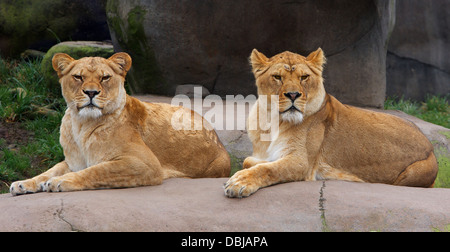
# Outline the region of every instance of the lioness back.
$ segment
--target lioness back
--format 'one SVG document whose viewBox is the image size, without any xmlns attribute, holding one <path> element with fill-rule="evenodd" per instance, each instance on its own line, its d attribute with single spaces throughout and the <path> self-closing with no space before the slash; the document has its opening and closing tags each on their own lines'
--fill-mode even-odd
<svg viewBox="0 0 450 252">
<path fill-rule="evenodd" d="M 327 126 L 325 133 L 322 152 L 323 162 L 331 167 L 354 174 L 362 180 L 367 182 L 378 183 L 394 184 L 401 173 L 414 162 L 425 160 L 431 155 L 434 157 L 432 144 L 415 125 L 395 116 L 344 105 L 330 95 L 329 103 L 332 109 L 328 112 L 333 116 L 328 118 L 326 122 Z M 429 170 L 422 175 L 419 182 L 409 186 L 432 186 L 436 174 L 437 166 L 436 162 L 431 162 L 425 169 Z"/>
<path fill-rule="evenodd" d="M 191 129 L 193 130 L 175 129 L 172 124 L 172 119 L 175 113 L 182 111 L 192 116 L 192 123 L 197 120 L 201 123 L 206 123 L 201 116 L 191 111 L 181 107 L 160 103 L 142 103 L 145 107 L 145 120 L 142 120 L 142 129 L 141 133 L 145 143 L 153 152 L 160 162 L 162 167 L 166 170 L 166 176 L 171 177 L 175 175 L 185 177 L 227 177 L 230 173 L 230 160 L 227 151 L 212 128 L 208 129 L 203 127 L 199 130 Z"/>
</svg>

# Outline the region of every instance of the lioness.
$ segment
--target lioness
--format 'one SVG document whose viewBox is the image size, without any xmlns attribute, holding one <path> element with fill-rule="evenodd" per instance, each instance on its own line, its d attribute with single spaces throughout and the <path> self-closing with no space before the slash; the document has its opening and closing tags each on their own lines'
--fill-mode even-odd
<svg viewBox="0 0 450 252">
<path fill-rule="evenodd" d="M 259 97 L 249 114 L 248 123 L 258 120 L 259 109 L 271 111 L 271 106 L 264 107 L 260 105 L 261 95 L 275 95 L 279 99 L 277 109 L 280 115 L 278 137 L 272 141 L 261 141 L 261 134 L 268 132 L 260 129 L 247 130 L 253 145 L 253 156 L 244 159 L 243 169 L 230 178 L 224 187 L 226 195 L 230 197 L 242 197 L 249 196 L 260 188 L 279 183 L 294 181 L 312 181 L 320 179 L 331 179 L 421 187 L 432 187 L 437 174 L 438 168 L 432 145 L 415 125 L 392 115 L 374 112 L 342 104 L 335 98 L 325 92 L 322 75 L 323 67 L 326 60 L 323 52 L 320 48 L 306 57 L 290 52 L 283 52 L 269 59 L 255 49 L 250 56 L 250 60 L 255 78 Z"/>
<path fill-rule="evenodd" d="M 52 64 L 60 79 L 63 97 L 67 103 L 67 109 L 63 118 L 60 130 L 60 142 L 64 150 L 65 160 L 57 164 L 46 172 L 31 179 L 15 182 L 10 187 L 11 195 L 17 195 L 42 191 L 61 192 L 90 189 L 131 187 L 161 184 L 164 179 L 172 177 L 188 177 L 193 178 L 230 176 L 230 160 L 227 152 L 217 136 L 214 130 L 208 130 L 204 124 L 202 130 L 190 131 L 174 130 L 171 124 L 172 115 L 181 108 L 165 104 L 157 104 L 145 103 L 127 95 L 124 86 L 125 77 L 132 64 L 130 56 L 125 53 L 117 53 L 108 59 L 97 57 L 88 57 L 76 60 L 66 54 L 59 53 L 54 55 Z M 185 112 L 195 120 L 202 120 L 201 115 L 194 116 L 194 112 L 186 109 Z"/>
</svg>

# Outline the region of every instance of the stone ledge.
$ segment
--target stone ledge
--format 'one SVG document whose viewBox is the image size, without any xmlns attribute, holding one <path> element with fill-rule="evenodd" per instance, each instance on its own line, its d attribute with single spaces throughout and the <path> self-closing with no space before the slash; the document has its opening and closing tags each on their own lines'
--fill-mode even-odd
<svg viewBox="0 0 450 252">
<path fill-rule="evenodd" d="M 222 185 L 228 179 L 185 179 L 177 178 L 165 180 L 163 185 L 124 189 L 102 190 L 62 193 L 41 193 L 13 197 L 9 194 L 0 195 L 0 231 L 221 231 L 225 232 L 246 231 L 420 231 L 446 230 L 450 224 L 450 200 L 450 189 L 431 189 L 400 187 L 380 184 L 353 183 L 340 181 L 296 182 L 277 185 L 262 189 L 250 197 L 242 199 L 231 199 L 224 196 Z"/>
</svg>

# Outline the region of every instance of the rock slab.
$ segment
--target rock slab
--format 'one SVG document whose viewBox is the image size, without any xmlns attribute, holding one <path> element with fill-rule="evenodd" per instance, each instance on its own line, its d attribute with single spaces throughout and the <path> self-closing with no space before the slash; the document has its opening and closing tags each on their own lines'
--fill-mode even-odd
<svg viewBox="0 0 450 252">
<path fill-rule="evenodd" d="M 262 189 L 250 197 L 241 199 L 231 199 L 224 196 L 222 186 L 227 178 L 211 179 L 177 179 L 164 180 L 163 185 L 125 189 L 103 190 L 61 193 L 42 193 L 13 197 L 9 194 L 0 195 L 0 231 L 221 231 L 225 232 L 248 231 L 434 231 L 444 231 L 450 224 L 450 189 L 429 189 L 401 187 L 379 184 L 367 184 L 336 181 L 296 182 L 277 185 Z"/>
</svg>

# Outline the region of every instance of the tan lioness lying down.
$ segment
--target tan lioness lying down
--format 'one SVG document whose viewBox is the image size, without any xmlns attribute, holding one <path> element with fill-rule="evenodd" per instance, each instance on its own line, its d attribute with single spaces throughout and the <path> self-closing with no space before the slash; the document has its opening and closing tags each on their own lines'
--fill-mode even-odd
<svg viewBox="0 0 450 252">
<path fill-rule="evenodd" d="M 256 81 L 259 96 L 277 95 L 279 100 L 278 109 L 280 119 L 278 137 L 273 141 L 262 141 L 261 134 L 268 132 L 260 129 L 247 130 L 253 145 L 253 155 L 244 160 L 243 169 L 230 178 L 225 185 L 225 194 L 230 197 L 242 197 L 249 196 L 260 188 L 279 183 L 304 180 L 331 179 L 421 187 L 432 187 L 437 174 L 438 168 L 432 145 L 415 125 L 392 115 L 365 110 L 343 104 L 325 92 L 322 75 L 325 58 L 323 52 L 320 48 L 306 57 L 290 52 L 284 52 L 269 58 L 256 50 L 252 52 L 250 59 Z M 260 97 L 249 113 L 248 123 L 258 121 L 259 109 L 270 111 L 270 106 L 261 106 Z"/>
<path fill-rule="evenodd" d="M 124 86 L 125 77 L 133 62 L 127 53 L 118 53 L 107 59 L 96 57 L 91 57 L 75 60 L 66 54 L 55 54 L 52 63 L 60 79 L 63 94 L 68 107 L 62 120 L 60 131 L 60 142 L 64 151 L 65 159 L 46 172 L 31 179 L 15 182 L 10 187 L 11 194 L 16 195 L 44 191 L 61 192 L 90 189 L 131 187 L 161 184 L 164 179 L 172 177 L 188 177 L 192 178 L 209 177 L 228 177 L 230 172 L 230 160 L 227 152 L 214 131 L 204 127 L 196 131 L 175 130 L 171 125 L 171 117 L 181 107 L 173 107 L 168 104 L 157 104 L 145 103 L 127 95 Z M 202 120 L 202 116 L 196 116 L 186 109 L 185 112 L 195 120 Z"/>
</svg>

